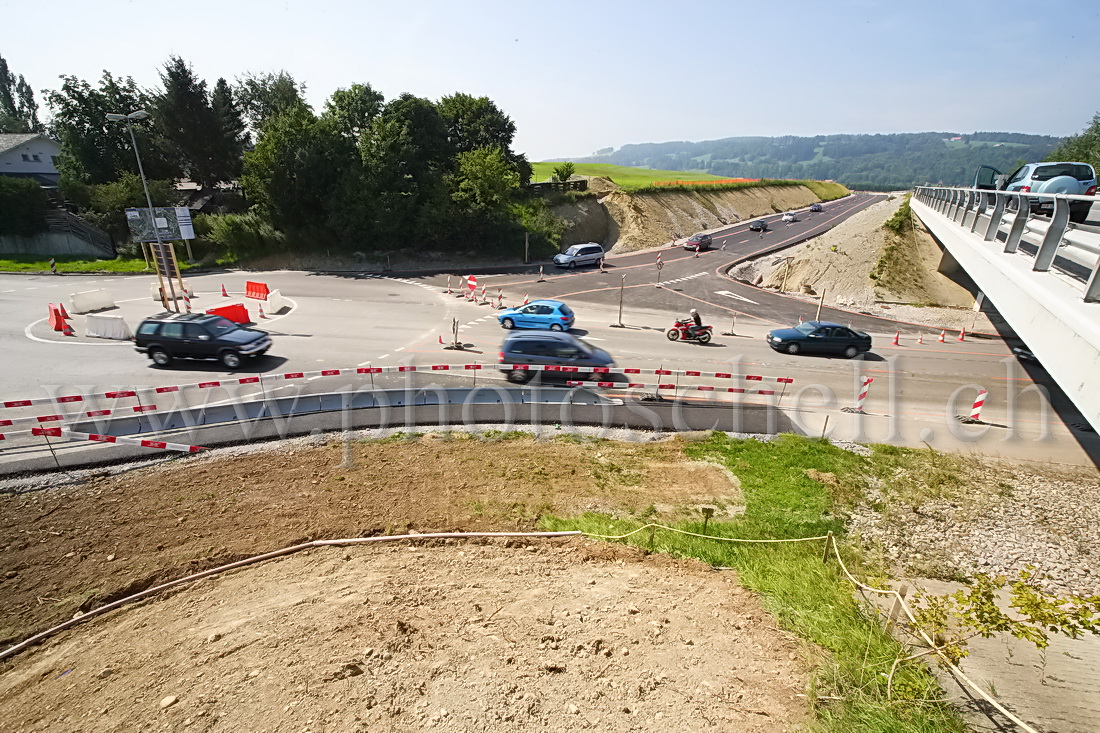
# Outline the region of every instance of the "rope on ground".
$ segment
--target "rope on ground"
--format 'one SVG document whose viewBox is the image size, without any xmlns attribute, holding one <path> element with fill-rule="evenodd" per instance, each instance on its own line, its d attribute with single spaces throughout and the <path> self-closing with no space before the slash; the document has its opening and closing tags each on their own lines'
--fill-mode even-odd
<svg viewBox="0 0 1100 733">
<path fill-rule="evenodd" d="M 490 538 L 508 538 L 512 537 L 527 538 L 551 538 L 582 535 L 580 531 L 558 531 L 554 532 L 511 532 L 431 533 L 321 540 L 312 541 L 253 556 L 245 559 L 210 569 L 155 586 L 89 611 L 33 636 L 0 652 L 0 660 L 9 657 L 62 631 L 127 604 L 150 596 L 165 590 L 238 568 L 316 547 L 341 546 L 403 540 Z"/>
<path fill-rule="evenodd" d="M 650 523 L 626 534 L 614 536 L 597 534 L 589 532 L 582 533 L 588 537 L 612 540 L 624 539 L 650 528 L 661 529 L 674 533 L 711 540 L 739 543 L 777 543 L 818 541 L 827 539 L 828 535 L 802 538 L 774 539 L 761 539 L 731 538 L 694 533 L 662 525 Z"/>
</svg>

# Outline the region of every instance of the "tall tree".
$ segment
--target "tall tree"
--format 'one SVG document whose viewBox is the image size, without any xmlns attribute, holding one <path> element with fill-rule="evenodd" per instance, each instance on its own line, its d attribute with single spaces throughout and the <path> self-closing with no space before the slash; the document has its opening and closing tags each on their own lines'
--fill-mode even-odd
<svg viewBox="0 0 1100 733">
<path fill-rule="evenodd" d="M 354 142 L 341 135 L 330 121 L 317 119 L 303 104 L 266 121 L 261 137 L 253 150 L 245 154 L 242 183 L 247 193 L 276 224 L 285 229 L 304 229 L 327 227 L 328 215 L 334 203 L 333 194 L 338 191 L 351 166 L 358 165 Z"/>
<path fill-rule="evenodd" d="M 470 152 L 479 148 L 499 147 L 524 184 L 530 181 L 531 167 L 525 156 L 515 153 L 511 148 L 516 129 L 514 122 L 487 97 L 476 97 L 463 93 L 456 93 L 442 98 L 437 105 L 439 112 L 447 127 L 447 137 L 456 154 Z"/>
<path fill-rule="evenodd" d="M 140 109 L 151 110 L 153 99 L 130 78 L 120 79 L 105 71 L 97 88 L 74 76 L 62 76 L 62 88 L 46 92 L 47 101 L 53 112 L 51 131 L 62 145 L 61 170 L 63 176 L 74 181 L 93 184 L 115 181 L 121 172 L 138 172 L 131 140 L 124 124 L 107 121 L 107 113 L 127 114 Z M 179 178 L 182 174 L 178 162 L 165 154 L 164 147 L 146 120 L 134 124 L 134 131 L 146 175 L 151 179 Z"/>
<path fill-rule="evenodd" d="M 348 89 L 337 89 L 326 103 L 324 116 L 331 119 L 341 133 L 358 142 L 361 135 L 368 127 L 371 121 L 381 112 L 384 101 L 383 95 L 375 90 L 368 84 L 354 84 Z"/>
<path fill-rule="evenodd" d="M 1100 113 L 1096 113 L 1092 119 L 1091 123 L 1080 133 L 1062 140 L 1046 159 L 1053 161 L 1069 161 L 1090 163 L 1095 169 L 1100 169 Z"/>
<path fill-rule="evenodd" d="M 196 77 L 190 65 L 178 56 L 171 56 L 160 74 L 163 90 L 156 100 L 155 126 L 169 144 L 172 152 L 177 156 L 184 171 L 192 180 L 203 186 L 211 186 L 220 180 L 219 163 L 221 130 L 219 121 L 208 99 L 205 81 Z"/>
<path fill-rule="evenodd" d="M 17 76 L 9 70 L 6 60 L 0 55 L 0 133 L 32 133 L 43 132 L 44 128 L 37 116 L 38 107 L 32 88 L 27 84 L 22 75 Z"/>
<path fill-rule="evenodd" d="M 224 78 L 219 78 L 211 96 L 211 107 L 217 120 L 219 131 L 217 160 L 219 167 L 217 171 L 219 181 L 228 181 L 236 179 L 241 175 L 243 153 L 248 141 L 248 135 L 241 111 L 234 97 L 231 87 Z"/>
<path fill-rule="evenodd" d="M 311 108 L 303 101 L 307 85 L 298 82 L 286 71 L 258 74 L 249 73 L 237 78 L 235 92 L 236 98 L 253 133 L 258 134 L 269 119 L 298 107 Z"/>
</svg>

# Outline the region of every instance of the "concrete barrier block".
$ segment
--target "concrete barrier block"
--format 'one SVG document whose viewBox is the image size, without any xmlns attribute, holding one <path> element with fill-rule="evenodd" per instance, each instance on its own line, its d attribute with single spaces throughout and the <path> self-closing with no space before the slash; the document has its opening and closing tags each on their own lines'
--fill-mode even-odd
<svg viewBox="0 0 1100 733">
<path fill-rule="evenodd" d="M 97 289 L 99 290 L 86 291 L 70 294 L 71 310 L 76 313 L 86 313 L 116 307 L 111 294 L 105 289 Z"/>
</svg>

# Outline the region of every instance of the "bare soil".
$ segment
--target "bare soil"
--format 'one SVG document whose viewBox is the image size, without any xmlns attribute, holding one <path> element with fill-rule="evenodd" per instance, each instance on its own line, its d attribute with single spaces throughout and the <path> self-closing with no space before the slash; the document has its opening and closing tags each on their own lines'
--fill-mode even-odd
<svg viewBox="0 0 1100 733">
<path fill-rule="evenodd" d="M 242 569 L 92 620 L 2 663 L 0 699 L 7 730 L 113 730 L 157 727 L 209 730 L 598 730 L 788 730 L 811 717 L 801 692 L 807 679 L 795 647 L 729 573 L 584 539 L 441 542 L 316 550 Z M 742 502 L 736 479 L 717 466 L 686 461 L 679 441 L 643 444 L 425 437 L 339 446 L 298 443 L 272 451 L 216 451 L 206 457 L 3 497 L 0 515 L 0 616 L 5 644 L 160 581 L 307 540 L 409 532 L 535 529 L 538 514 L 600 511 L 681 519 L 705 502 L 735 513 Z"/>
</svg>

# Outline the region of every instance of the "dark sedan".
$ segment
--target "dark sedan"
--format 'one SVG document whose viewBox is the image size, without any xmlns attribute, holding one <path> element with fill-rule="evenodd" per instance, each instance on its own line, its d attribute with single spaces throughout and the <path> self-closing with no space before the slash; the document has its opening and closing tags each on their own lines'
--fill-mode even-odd
<svg viewBox="0 0 1100 733">
<path fill-rule="evenodd" d="M 760 220 L 756 220 L 750 223 L 748 227 L 750 231 L 766 231 L 768 228 L 768 222 L 762 219 Z"/>
<path fill-rule="evenodd" d="M 766 337 L 768 344 L 775 350 L 791 354 L 808 353 L 843 356 L 850 359 L 871 349 L 871 337 L 867 334 L 853 330 L 842 325 L 830 322 L 808 321 L 791 328 L 773 330 Z"/>
</svg>

